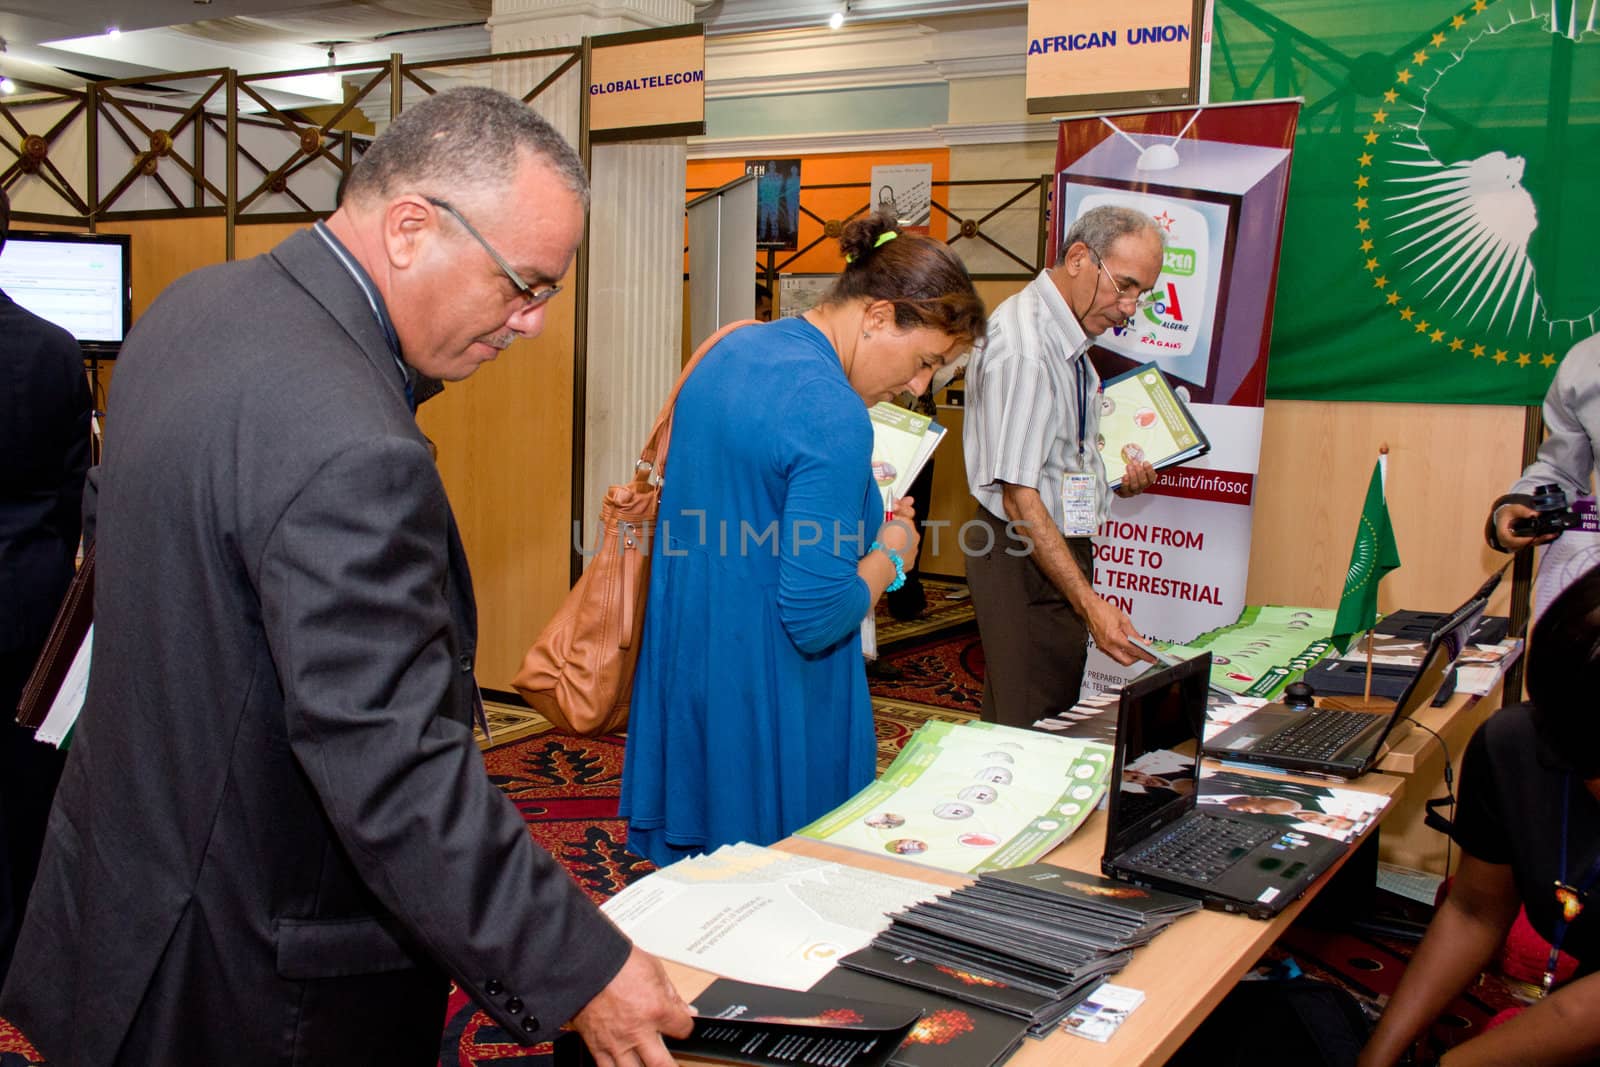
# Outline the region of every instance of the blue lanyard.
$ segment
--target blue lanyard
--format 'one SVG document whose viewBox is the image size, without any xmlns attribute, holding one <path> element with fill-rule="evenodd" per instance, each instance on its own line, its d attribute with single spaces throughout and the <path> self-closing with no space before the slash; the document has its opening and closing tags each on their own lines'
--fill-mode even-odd
<svg viewBox="0 0 1600 1067">
<path fill-rule="evenodd" d="M 1570 924 L 1577 919 L 1584 909 L 1586 893 L 1600 876 L 1600 855 L 1594 859 L 1577 886 L 1571 886 L 1562 881 L 1567 871 L 1568 832 L 1572 786 L 1571 773 L 1563 776 L 1563 803 L 1560 857 L 1554 891 L 1560 910 L 1555 926 L 1549 955 L 1542 983 L 1543 994 L 1548 994 L 1553 986 L 1560 949 Z"/>
<path fill-rule="evenodd" d="M 1085 363 L 1088 357 L 1086 353 L 1080 353 L 1077 358 L 1076 375 L 1077 392 L 1078 446 L 1078 457 L 1081 464 L 1084 457 L 1087 417 L 1088 385 Z"/>
</svg>

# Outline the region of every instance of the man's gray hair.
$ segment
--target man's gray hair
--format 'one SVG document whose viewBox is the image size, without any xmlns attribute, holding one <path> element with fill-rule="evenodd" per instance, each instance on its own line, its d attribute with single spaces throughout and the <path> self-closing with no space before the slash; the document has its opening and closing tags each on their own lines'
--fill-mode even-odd
<svg viewBox="0 0 1600 1067">
<path fill-rule="evenodd" d="M 1102 205 L 1086 212 L 1072 224 L 1058 251 L 1055 265 L 1059 266 L 1065 259 L 1067 251 L 1076 243 L 1082 242 L 1102 258 L 1119 238 L 1148 231 L 1154 232 L 1165 248 L 1165 236 L 1159 224 L 1144 212 L 1118 205 Z"/>
<path fill-rule="evenodd" d="M 438 196 L 496 192 L 505 188 L 515 174 L 521 152 L 528 152 L 547 164 L 587 208 L 589 195 L 587 176 L 577 152 L 547 121 L 519 99 L 493 89 L 466 86 L 436 94 L 406 109 L 371 145 L 351 170 L 339 200 L 365 200 L 412 192 Z"/>
</svg>

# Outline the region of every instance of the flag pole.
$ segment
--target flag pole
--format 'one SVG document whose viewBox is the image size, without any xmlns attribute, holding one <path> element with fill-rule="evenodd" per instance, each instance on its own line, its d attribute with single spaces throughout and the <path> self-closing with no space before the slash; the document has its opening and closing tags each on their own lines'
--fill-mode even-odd
<svg viewBox="0 0 1600 1067">
<path fill-rule="evenodd" d="M 1369 629 L 1365 639 L 1366 647 L 1366 665 L 1363 698 L 1364 705 L 1370 705 L 1373 667 L 1373 629 Z M 1386 458 L 1389 452 L 1389 447 L 1386 442 L 1380 445 L 1379 452 L 1379 462 L 1383 469 L 1384 490 L 1386 498 Z"/>
</svg>

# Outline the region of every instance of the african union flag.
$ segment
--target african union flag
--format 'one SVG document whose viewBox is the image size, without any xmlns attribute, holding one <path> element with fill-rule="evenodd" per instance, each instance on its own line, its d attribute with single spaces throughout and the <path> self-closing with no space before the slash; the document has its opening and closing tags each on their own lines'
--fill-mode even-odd
<svg viewBox="0 0 1600 1067">
<path fill-rule="evenodd" d="M 1354 0 L 1340 5 L 1260 5 L 1244 0 L 1218 0 L 1210 72 L 1212 101 L 1304 95 L 1291 178 L 1267 386 L 1269 398 L 1518 404 L 1538 404 L 1567 348 L 1600 330 L 1600 293 L 1592 269 L 1596 179 L 1600 161 L 1600 2 L 1590 0 Z"/>
<path fill-rule="evenodd" d="M 1383 576 L 1401 565 L 1384 494 L 1384 461 L 1381 457 L 1374 469 L 1359 521 L 1344 587 L 1333 625 L 1331 639 L 1341 652 L 1347 651 L 1354 636 L 1371 628 L 1377 620 L 1378 586 Z"/>
</svg>

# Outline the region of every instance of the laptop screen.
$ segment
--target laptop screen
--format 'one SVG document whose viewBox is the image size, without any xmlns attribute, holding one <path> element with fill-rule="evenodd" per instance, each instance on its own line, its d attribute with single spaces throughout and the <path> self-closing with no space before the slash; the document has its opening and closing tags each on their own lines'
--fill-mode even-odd
<svg viewBox="0 0 1600 1067">
<path fill-rule="evenodd" d="M 1385 730 L 1377 739 L 1377 746 L 1381 745 L 1398 722 L 1409 718 L 1430 704 L 1443 686 L 1456 659 L 1464 649 L 1486 606 L 1486 600 L 1476 596 L 1451 614 L 1432 634 L 1421 665 L 1402 694 Z"/>
<path fill-rule="evenodd" d="M 1162 825 L 1173 821 L 1195 805 L 1199 777 L 1198 752 L 1204 721 L 1211 657 L 1208 653 L 1169 667 L 1150 671 L 1129 682 L 1121 691 L 1112 788 L 1108 798 L 1107 856 L 1118 854 Z"/>
</svg>

